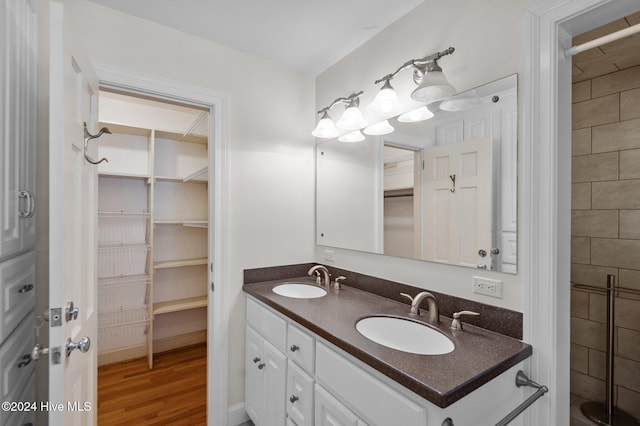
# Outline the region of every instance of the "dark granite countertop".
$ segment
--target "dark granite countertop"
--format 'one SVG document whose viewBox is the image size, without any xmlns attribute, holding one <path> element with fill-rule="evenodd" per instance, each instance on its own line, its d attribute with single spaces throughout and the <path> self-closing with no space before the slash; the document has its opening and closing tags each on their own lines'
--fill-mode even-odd
<svg viewBox="0 0 640 426">
<path fill-rule="evenodd" d="M 291 278 L 243 285 L 244 291 L 289 318 L 395 381 L 443 409 L 450 405 L 531 355 L 533 347 L 519 340 L 467 324 L 462 331 L 450 329 L 451 319 L 441 316 L 437 328 L 452 340 L 456 349 L 447 355 L 419 355 L 407 353 L 385 347 L 367 339 L 356 330 L 355 325 L 360 318 L 375 315 L 398 316 L 427 323 L 428 313 L 416 318 L 408 316 L 408 305 L 345 285 L 340 290 L 330 289 L 325 297 L 311 299 L 295 299 L 278 295 L 272 291 L 273 287 L 284 282 L 301 282 L 315 285 L 311 277 Z"/>
</svg>

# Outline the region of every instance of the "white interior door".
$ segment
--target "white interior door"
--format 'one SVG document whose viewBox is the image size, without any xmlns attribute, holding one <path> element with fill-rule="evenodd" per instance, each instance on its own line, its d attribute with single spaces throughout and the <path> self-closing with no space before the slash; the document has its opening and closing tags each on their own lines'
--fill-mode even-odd
<svg viewBox="0 0 640 426">
<path fill-rule="evenodd" d="M 423 259 L 473 267 L 484 265 L 490 269 L 490 257 L 481 257 L 478 251 L 482 249 L 489 253 L 491 246 L 492 167 L 492 141 L 488 138 L 471 141 L 455 143 L 425 149 L 425 169 L 423 173 L 423 198 L 424 218 Z"/>
<path fill-rule="evenodd" d="M 90 131 L 95 132 L 97 123 L 97 78 L 76 44 L 82 37 L 74 33 L 73 10 L 69 1 L 50 2 L 50 234 L 50 308 L 62 308 L 59 326 L 55 326 L 55 313 L 50 317 L 49 363 L 49 398 L 51 402 L 49 417 L 50 425 L 96 425 L 97 363 L 97 352 L 93 344 L 87 350 L 86 343 L 68 353 L 68 339 L 75 344 L 87 338 L 94 344 L 97 337 L 96 260 L 97 184 L 97 167 L 85 160 L 83 148 L 84 142 L 83 123 L 87 123 Z M 69 302 L 73 302 L 77 315 L 66 316 L 65 311 Z M 96 140 L 90 142 L 90 156 L 96 157 Z"/>
</svg>

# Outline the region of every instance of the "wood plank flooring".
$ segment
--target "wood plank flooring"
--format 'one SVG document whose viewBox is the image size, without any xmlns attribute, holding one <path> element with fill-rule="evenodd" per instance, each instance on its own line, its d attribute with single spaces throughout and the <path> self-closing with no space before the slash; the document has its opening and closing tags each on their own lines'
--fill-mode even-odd
<svg viewBox="0 0 640 426">
<path fill-rule="evenodd" d="M 146 358 L 102 366 L 98 370 L 98 422 L 99 426 L 121 425 L 206 425 L 206 343 L 159 354 L 154 357 L 154 368 L 149 371 Z"/>
</svg>

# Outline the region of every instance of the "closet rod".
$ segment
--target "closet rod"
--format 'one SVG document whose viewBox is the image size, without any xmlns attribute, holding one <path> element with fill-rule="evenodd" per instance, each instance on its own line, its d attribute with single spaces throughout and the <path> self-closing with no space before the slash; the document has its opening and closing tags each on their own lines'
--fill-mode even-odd
<svg viewBox="0 0 640 426">
<path fill-rule="evenodd" d="M 598 38 L 588 42 L 569 48 L 565 50 L 565 54 L 568 58 L 582 52 L 623 38 L 640 32 L 640 24 L 637 24 L 618 31 Z"/>
</svg>

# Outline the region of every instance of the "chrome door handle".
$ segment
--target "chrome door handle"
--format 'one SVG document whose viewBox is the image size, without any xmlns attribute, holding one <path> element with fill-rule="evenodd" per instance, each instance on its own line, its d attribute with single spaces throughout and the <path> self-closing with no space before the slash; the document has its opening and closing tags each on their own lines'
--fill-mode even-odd
<svg viewBox="0 0 640 426">
<path fill-rule="evenodd" d="M 294 352 L 300 349 L 300 347 L 299 346 L 294 344 L 290 348 L 291 352 Z"/>
<path fill-rule="evenodd" d="M 300 398 L 295 395 L 291 395 L 289 399 L 291 403 L 294 403 L 299 400 L 299 399 Z"/>
<path fill-rule="evenodd" d="M 25 284 L 25 285 L 21 287 L 18 291 L 20 293 L 25 293 L 30 291 L 33 290 L 34 286 L 33 284 Z"/>
<path fill-rule="evenodd" d="M 81 340 L 77 342 L 73 342 L 70 337 L 67 339 L 66 346 L 66 355 L 68 358 L 72 351 L 76 349 L 80 350 L 80 352 L 85 353 L 90 349 L 90 339 L 88 336 L 84 336 Z"/>
<path fill-rule="evenodd" d="M 43 348 L 39 343 L 34 346 L 34 347 L 31 354 L 31 358 L 35 361 L 39 360 L 42 356 L 46 356 L 49 352 L 49 348 Z"/>
<path fill-rule="evenodd" d="M 19 218 L 30 218 L 34 216 L 35 210 L 35 197 L 33 193 L 25 190 L 21 190 L 18 194 L 20 198 L 26 198 L 27 202 L 27 206 L 26 210 L 20 210 L 18 214 Z"/>
<path fill-rule="evenodd" d="M 74 308 L 74 304 L 72 301 L 68 302 L 65 311 L 65 318 L 67 322 L 77 319 L 78 314 L 79 312 L 79 308 L 75 307 Z"/>
</svg>

